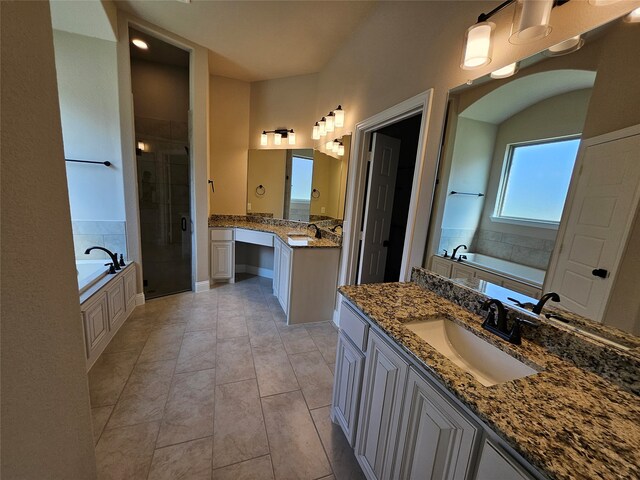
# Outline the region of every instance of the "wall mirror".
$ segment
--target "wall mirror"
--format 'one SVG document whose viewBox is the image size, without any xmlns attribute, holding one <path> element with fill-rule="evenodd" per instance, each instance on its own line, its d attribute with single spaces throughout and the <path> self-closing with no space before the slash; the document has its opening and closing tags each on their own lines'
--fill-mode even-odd
<svg viewBox="0 0 640 480">
<path fill-rule="evenodd" d="M 640 42 L 640 24 L 617 20 L 582 35 L 574 46 L 561 54 L 547 50 L 520 62 L 517 73 L 505 79 L 484 78 L 451 90 L 439 167 L 439 180 L 427 252 L 427 264 L 432 271 L 453 278 L 464 278 L 469 286 L 485 281 L 537 299 L 543 291 L 557 291 L 561 297 L 560 307 L 586 318 L 633 333 L 640 333 L 640 303 L 637 298 L 637 260 L 633 245 L 638 245 L 640 228 L 634 226 L 640 192 L 640 127 L 640 115 L 636 108 L 615 108 L 625 101 L 637 102 L 634 84 L 640 71 L 640 59 L 634 46 Z M 636 294 L 630 294 L 635 282 Z"/>
<path fill-rule="evenodd" d="M 350 135 L 346 135 L 341 138 L 345 152 L 341 157 L 335 152 L 327 153 L 314 149 L 251 149 L 248 154 L 247 197 L 247 213 L 297 221 L 310 222 L 324 220 L 343 220 L 350 145 Z"/>
</svg>

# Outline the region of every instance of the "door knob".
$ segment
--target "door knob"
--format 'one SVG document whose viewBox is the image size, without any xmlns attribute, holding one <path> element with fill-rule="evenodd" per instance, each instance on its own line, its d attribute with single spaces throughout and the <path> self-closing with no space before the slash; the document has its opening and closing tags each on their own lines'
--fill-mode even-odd
<svg viewBox="0 0 640 480">
<path fill-rule="evenodd" d="M 602 278 L 607 278 L 609 274 L 609 273 L 606 269 L 598 268 L 599 269 L 595 269 L 592 271 L 592 275 Z"/>
<path fill-rule="evenodd" d="M 181 220 L 181 227 L 182 231 L 186 231 L 187 229 L 187 219 L 184 217 L 182 217 Z"/>
</svg>

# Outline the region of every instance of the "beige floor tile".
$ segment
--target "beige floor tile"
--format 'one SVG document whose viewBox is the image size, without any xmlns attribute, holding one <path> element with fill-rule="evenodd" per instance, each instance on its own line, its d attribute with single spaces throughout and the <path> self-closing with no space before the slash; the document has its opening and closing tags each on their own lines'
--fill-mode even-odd
<svg viewBox="0 0 640 480">
<path fill-rule="evenodd" d="M 154 362 L 162 360 L 176 359 L 179 353 L 186 324 L 177 324 L 160 327 L 151 333 L 139 358 L 138 362 Z"/>
<path fill-rule="evenodd" d="M 96 447 L 96 461 L 99 480 L 146 480 L 153 455 L 155 441 L 159 426 L 159 422 L 151 422 L 104 431 Z"/>
<path fill-rule="evenodd" d="M 226 339 L 219 339 L 216 348 L 216 381 L 217 385 L 251 379 L 256 377 L 251 349 L 248 336 Z"/>
<path fill-rule="evenodd" d="M 159 447 L 213 435 L 214 420 L 215 369 L 179 374 L 175 375 L 166 404 L 157 443 Z"/>
<path fill-rule="evenodd" d="M 201 330 L 215 330 L 217 326 L 217 311 L 215 306 L 206 310 L 200 310 L 199 308 L 195 308 L 187 323 L 186 330 L 187 332 Z"/>
<path fill-rule="evenodd" d="M 158 449 L 155 450 L 148 480 L 174 480 L 178 479 L 193 480 L 210 480 L 211 476 L 212 438 L 205 438 Z"/>
<path fill-rule="evenodd" d="M 134 351 L 123 352 L 110 354 L 102 354 L 96 362 L 89 372 L 88 377 L 91 405 L 95 407 L 98 406 L 115 405 L 134 367 L 139 354 Z"/>
<path fill-rule="evenodd" d="M 113 406 L 107 406 L 103 407 L 96 407 L 91 409 L 92 421 L 94 440 L 94 444 L 98 444 L 97 443 L 100 437 L 106 424 L 113 409 Z"/>
<path fill-rule="evenodd" d="M 268 454 L 269 450 L 259 395 L 256 381 L 254 379 L 245 381 L 216 386 L 215 405 L 213 467 L 217 468 L 233 464 L 263 455 Z"/>
<path fill-rule="evenodd" d="M 126 385 L 110 419 L 107 427 L 111 428 L 158 420 L 162 418 L 165 404 L 171 385 L 171 381 L 175 366 L 175 360 L 168 360 L 158 362 L 137 364 L 132 373 Z"/>
<path fill-rule="evenodd" d="M 333 363 L 327 363 L 327 365 L 331 371 L 332 375 L 335 375 L 335 362 L 331 362 Z"/>
<path fill-rule="evenodd" d="M 201 330 L 203 331 L 187 332 L 184 334 L 176 368 L 176 373 L 209 369 L 215 367 L 216 330 Z"/>
<path fill-rule="evenodd" d="M 283 346 L 279 344 L 271 344 L 273 345 L 260 346 L 252 348 L 256 374 L 258 382 L 260 393 L 262 397 L 299 389 L 299 386 L 285 350 Z"/>
<path fill-rule="evenodd" d="M 120 352 L 133 351 L 137 353 L 141 352 L 153 328 L 152 323 L 145 319 L 133 319 L 129 318 L 121 327 L 105 349 L 104 353 L 116 353 Z"/>
<path fill-rule="evenodd" d="M 217 329 L 217 335 L 218 339 L 224 339 L 240 337 L 249 335 L 248 334 L 246 323 L 244 317 L 241 313 L 240 316 L 233 316 L 231 317 L 221 316 L 219 312 L 218 316 Z"/>
<path fill-rule="evenodd" d="M 276 479 L 315 479 L 332 474 L 330 466 L 301 393 L 297 391 L 273 396 L 262 399 L 262 403 L 274 470 Z"/>
<path fill-rule="evenodd" d="M 321 407 L 331 404 L 333 385 L 333 376 L 319 351 L 291 355 L 289 358 L 309 409 Z"/>
<path fill-rule="evenodd" d="M 305 327 L 309 333 L 317 347 L 319 349 L 327 363 L 335 363 L 338 334 L 336 329 L 328 322 L 322 322 L 324 323 L 310 325 Z"/>
<path fill-rule="evenodd" d="M 311 410 L 311 414 L 316 427 L 334 473 L 338 480 L 349 479 L 357 480 L 365 478 L 355 457 L 353 450 L 348 443 L 340 427 L 332 422 L 330 418 L 330 407 L 326 406 L 315 410 Z"/>
<path fill-rule="evenodd" d="M 270 456 L 266 456 L 260 457 L 219 469 L 213 471 L 212 480 L 274 480 Z"/>
<path fill-rule="evenodd" d="M 280 329 L 280 336 L 286 350 L 289 355 L 317 350 L 318 350 L 314 342 L 304 326 L 292 326 Z"/>
<path fill-rule="evenodd" d="M 262 320 L 254 320 L 252 317 L 246 320 L 251 345 L 254 347 L 260 346 L 277 345 L 282 345 L 279 332 L 273 320 L 264 321 Z"/>
<path fill-rule="evenodd" d="M 323 477 L 320 479 L 318 480 L 336 480 L 336 477 L 333 475 L 329 475 L 325 477 Z"/>
</svg>

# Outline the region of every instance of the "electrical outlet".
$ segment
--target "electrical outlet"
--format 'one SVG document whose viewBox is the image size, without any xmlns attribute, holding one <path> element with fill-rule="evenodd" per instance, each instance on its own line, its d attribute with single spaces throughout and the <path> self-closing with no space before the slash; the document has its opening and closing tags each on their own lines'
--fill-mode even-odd
<svg viewBox="0 0 640 480">
<path fill-rule="evenodd" d="M 247 203 L 247 207 L 248 211 L 251 211 L 252 205 L 251 203 Z"/>
<path fill-rule="evenodd" d="M 323 215 L 326 211 L 326 208 L 325 207 L 321 207 L 321 212 Z"/>
</svg>

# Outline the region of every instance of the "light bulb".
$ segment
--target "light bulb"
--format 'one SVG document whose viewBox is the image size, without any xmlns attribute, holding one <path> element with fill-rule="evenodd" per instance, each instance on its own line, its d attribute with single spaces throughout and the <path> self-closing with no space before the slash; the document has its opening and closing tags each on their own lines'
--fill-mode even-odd
<svg viewBox="0 0 640 480">
<path fill-rule="evenodd" d="M 465 48 L 463 54 L 463 60 L 461 64 L 461 69 L 474 69 L 491 63 L 492 39 L 492 34 L 496 24 L 489 22 L 482 22 L 472 26 L 467 30 L 466 37 Z"/>
<path fill-rule="evenodd" d="M 517 0 L 512 27 L 512 31 L 509 42 L 513 44 L 526 44 L 543 38 L 549 35 L 552 29 L 549 23 L 552 8 L 554 4 L 554 0 Z"/>
<path fill-rule="evenodd" d="M 274 136 L 274 145 L 281 145 L 281 137 L 282 137 L 280 133 L 275 133 Z"/>
<path fill-rule="evenodd" d="M 144 40 L 137 38 L 133 38 L 132 41 L 133 45 L 143 50 L 148 50 L 148 45 Z"/>
<path fill-rule="evenodd" d="M 319 133 L 321 137 L 326 136 L 326 120 L 323 116 L 320 122 L 318 122 L 319 126 Z"/>
<path fill-rule="evenodd" d="M 338 105 L 337 109 L 333 112 L 335 116 L 334 124 L 336 128 L 342 128 L 344 125 L 344 111 L 341 106 L 342 105 Z"/>
<path fill-rule="evenodd" d="M 144 151 L 146 150 L 146 146 L 144 142 L 137 142 L 137 148 L 142 151 Z"/>
<path fill-rule="evenodd" d="M 337 155 L 338 153 L 338 156 L 343 156 L 345 151 L 345 150 L 344 146 L 341 141 L 339 144 Z"/>
<path fill-rule="evenodd" d="M 495 71 L 491 72 L 490 77 L 496 79 L 500 79 L 509 77 L 515 74 L 517 70 L 517 62 L 508 65 Z"/>
<path fill-rule="evenodd" d="M 327 132 L 333 132 L 334 130 L 334 121 L 335 117 L 333 113 L 334 112 L 329 112 L 328 116 L 326 118 L 326 127 L 325 127 Z"/>
<path fill-rule="evenodd" d="M 317 121 L 313 127 L 312 134 L 312 139 L 315 140 L 320 140 L 319 125 Z"/>
<path fill-rule="evenodd" d="M 296 141 L 296 135 L 292 128 L 288 135 L 288 141 L 289 145 L 295 145 Z"/>
<path fill-rule="evenodd" d="M 265 131 L 263 131 L 261 135 L 260 144 L 262 146 L 267 146 L 268 144 L 268 139 L 267 135 Z"/>
</svg>

